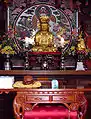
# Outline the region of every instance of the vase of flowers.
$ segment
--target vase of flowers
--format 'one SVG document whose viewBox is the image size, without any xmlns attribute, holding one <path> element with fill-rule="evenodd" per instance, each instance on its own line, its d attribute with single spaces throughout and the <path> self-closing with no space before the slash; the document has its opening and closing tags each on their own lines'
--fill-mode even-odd
<svg viewBox="0 0 91 119">
<path fill-rule="evenodd" d="M 4 59 L 5 57 L 4 68 L 6 70 L 10 70 L 11 68 L 10 63 L 11 65 L 10 60 L 10 56 L 16 54 L 15 47 L 16 49 L 16 44 L 14 42 L 13 37 L 14 39 L 14 34 L 13 30 L 11 30 L 9 31 L 3 35 L 1 36 L 0 37 L 0 53 L 5 56 Z"/>
</svg>

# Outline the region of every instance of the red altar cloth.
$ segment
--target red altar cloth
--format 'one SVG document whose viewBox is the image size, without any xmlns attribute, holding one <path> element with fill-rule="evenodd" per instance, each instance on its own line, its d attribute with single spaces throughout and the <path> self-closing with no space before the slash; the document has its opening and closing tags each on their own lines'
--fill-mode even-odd
<svg viewBox="0 0 91 119">
<path fill-rule="evenodd" d="M 38 55 L 38 54 L 41 55 L 60 55 L 62 53 L 60 52 L 29 52 L 29 54 Z"/>
<path fill-rule="evenodd" d="M 77 112 L 78 111 L 73 111 L 69 112 L 69 111 L 66 107 L 62 106 L 37 106 L 33 109 L 31 110 L 33 111 L 25 111 L 24 118 L 25 119 L 69 119 L 67 118 L 74 119 L 78 119 Z"/>
</svg>

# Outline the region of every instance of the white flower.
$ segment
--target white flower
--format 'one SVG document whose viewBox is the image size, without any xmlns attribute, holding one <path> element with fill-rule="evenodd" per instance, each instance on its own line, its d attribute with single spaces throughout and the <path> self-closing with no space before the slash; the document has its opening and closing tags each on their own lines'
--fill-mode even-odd
<svg viewBox="0 0 91 119">
<path fill-rule="evenodd" d="M 25 37 L 24 42 L 25 42 L 25 46 L 29 46 L 29 44 L 32 44 L 33 46 L 34 42 L 34 37 L 30 37 L 29 39 L 29 37 Z"/>
</svg>

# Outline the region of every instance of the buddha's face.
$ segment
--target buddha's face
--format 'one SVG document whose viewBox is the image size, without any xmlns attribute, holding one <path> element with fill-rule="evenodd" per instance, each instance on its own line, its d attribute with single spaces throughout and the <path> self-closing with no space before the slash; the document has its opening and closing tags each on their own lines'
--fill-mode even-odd
<svg viewBox="0 0 91 119">
<path fill-rule="evenodd" d="M 41 30 L 45 31 L 49 29 L 49 25 L 46 23 L 42 23 L 41 26 Z"/>
</svg>

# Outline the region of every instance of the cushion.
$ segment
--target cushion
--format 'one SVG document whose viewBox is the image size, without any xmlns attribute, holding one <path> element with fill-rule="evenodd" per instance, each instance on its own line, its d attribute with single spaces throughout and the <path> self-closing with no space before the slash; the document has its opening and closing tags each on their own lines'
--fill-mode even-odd
<svg viewBox="0 0 91 119">
<path fill-rule="evenodd" d="M 77 119 L 77 111 L 73 111 L 69 112 L 69 111 L 66 107 L 62 106 L 53 106 L 47 105 L 49 106 L 38 106 L 34 107 L 31 111 L 25 111 L 24 115 L 24 119 L 68 119 L 68 117 L 72 119 Z"/>
</svg>

